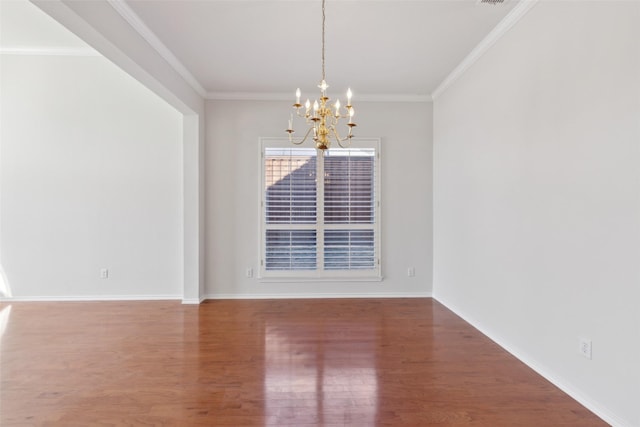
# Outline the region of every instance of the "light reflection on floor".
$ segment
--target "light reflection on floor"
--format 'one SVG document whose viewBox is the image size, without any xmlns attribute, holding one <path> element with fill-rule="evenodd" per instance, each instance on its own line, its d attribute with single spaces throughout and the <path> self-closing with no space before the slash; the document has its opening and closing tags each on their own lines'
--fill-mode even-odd
<svg viewBox="0 0 640 427">
<path fill-rule="evenodd" d="M 8 305 L 0 309 L 0 341 L 1 341 L 3 337 L 7 327 L 9 321 L 12 305 Z"/>
<path fill-rule="evenodd" d="M 1 264 L 0 267 L 0 298 L 8 298 L 12 297 L 12 293 L 9 284 L 8 280 L 4 271 L 4 269 Z"/>
<path fill-rule="evenodd" d="M 264 382 L 266 415 L 272 420 L 289 420 L 293 418 L 321 424 L 356 421 L 361 425 L 374 425 L 376 418 L 378 391 L 377 370 L 375 360 L 375 338 L 374 329 L 370 330 L 369 336 L 359 336 L 356 341 L 352 337 L 328 330 L 318 333 L 317 329 L 322 325 L 279 325 L 274 322 L 267 322 L 265 326 L 265 377 Z M 326 338 L 320 341 L 313 341 L 306 338 L 320 335 Z"/>
</svg>

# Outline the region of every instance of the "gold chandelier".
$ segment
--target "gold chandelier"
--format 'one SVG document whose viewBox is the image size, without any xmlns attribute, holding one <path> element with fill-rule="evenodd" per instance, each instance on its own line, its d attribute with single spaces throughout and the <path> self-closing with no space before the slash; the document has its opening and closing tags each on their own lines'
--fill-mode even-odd
<svg viewBox="0 0 640 427">
<path fill-rule="evenodd" d="M 299 88 L 296 91 L 296 101 L 293 105 L 296 111 L 296 116 L 304 118 L 309 128 L 303 138 L 299 141 L 295 141 L 293 137 L 294 130 L 293 126 L 294 122 L 293 112 L 289 121 L 287 132 L 291 143 L 299 145 L 305 142 L 312 132 L 317 149 L 322 150 L 328 149 L 333 138 L 341 147 L 345 148 L 349 146 L 353 137 L 352 130 L 356 125 L 353 121 L 354 109 L 351 103 L 352 93 L 350 87 L 347 92 L 347 105 L 341 108 L 340 100 L 338 98 L 333 106 L 333 110 L 326 105 L 329 100 L 326 94 L 328 86 L 325 79 L 325 0 L 322 0 L 322 80 L 318 86 L 321 91 L 320 101 L 314 100 L 313 105 L 308 98 L 304 104 L 305 110 L 301 113 L 301 107 L 303 106 L 300 102 L 301 92 Z M 336 128 L 340 120 L 349 118 L 347 125 L 348 129 L 348 133 L 345 137 L 341 137 Z M 342 145 L 347 140 L 348 144 Z"/>
</svg>

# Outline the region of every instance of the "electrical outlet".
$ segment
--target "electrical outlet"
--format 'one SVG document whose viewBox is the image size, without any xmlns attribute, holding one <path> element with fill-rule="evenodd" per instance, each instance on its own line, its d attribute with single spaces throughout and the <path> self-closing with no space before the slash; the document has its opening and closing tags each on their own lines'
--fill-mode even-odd
<svg viewBox="0 0 640 427">
<path fill-rule="evenodd" d="M 591 340 L 584 339 L 580 339 L 579 346 L 579 351 L 581 355 L 588 359 L 592 359 L 592 344 Z"/>
<path fill-rule="evenodd" d="M 409 267 L 407 270 L 407 276 L 410 277 L 415 277 L 415 267 Z"/>
<path fill-rule="evenodd" d="M 102 268 L 100 271 L 100 278 L 103 279 L 107 279 L 109 276 L 109 272 L 107 268 Z"/>
<path fill-rule="evenodd" d="M 253 276 L 253 268 L 249 267 L 246 270 L 246 277 L 248 278 L 252 278 Z"/>
</svg>

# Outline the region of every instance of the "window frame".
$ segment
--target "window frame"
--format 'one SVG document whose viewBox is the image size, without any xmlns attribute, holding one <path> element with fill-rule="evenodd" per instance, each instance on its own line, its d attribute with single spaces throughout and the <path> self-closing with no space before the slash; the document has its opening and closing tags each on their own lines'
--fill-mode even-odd
<svg viewBox="0 0 640 427">
<path fill-rule="evenodd" d="M 360 224 L 321 224 L 317 222 L 309 224 L 282 224 L 287 229 L 322 230 L 316 243 L 317 266 L 315 270 L 266 270 L 266 234 L 268 227 L 266 218 L 265 148 L 295 148 L 287 137 L 260 137 L 260 145 L 259 168 L 260 180 L 259 216 L 260 232 L 259 245 L 260 263 L 257 278 L 264 282 L 293 282 L 316 281 L 346 282 L 353 281 L 382 281 L 381 254 L 381 167 L 380 138 L 353 138 L 351 148 L 370 148 L 375 150 L 374 159 L 374 223 L 370 226 L 364 226 Z M 323 254 L 324 244 L 321 240 L 325 230 L 335 230 L 338 229 L 353 230 L 364 229 L 373 230 L 374 236 L 374 269 L 337 270 L 323 270 Z M 324 209 L 324 182 L 316 186 L 318 194 L 316 199 L 318 212 Z M 318 162 L 321 153 L 317 153 L 316 164 L 317 170 L 324 171 L 324 161 Z M 299 148 L 309 148 L 308 144 Z"/>
</svg>

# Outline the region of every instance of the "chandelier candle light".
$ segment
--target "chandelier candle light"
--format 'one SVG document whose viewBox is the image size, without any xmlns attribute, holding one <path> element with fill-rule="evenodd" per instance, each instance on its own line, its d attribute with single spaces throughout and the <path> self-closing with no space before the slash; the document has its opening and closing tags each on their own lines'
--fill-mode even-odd
<svg viewBox="0 0 640 427">
<path fill-rule="evenodd" d="M 352 130 L 356 125 L 353 121 L 354 109 L 351 103 L 352 93 L 350 88 L 347 92 L 347 105 L 343 107 L 338 99 L 333 106 L 333 110 L 327 106 L 329 99 L 326 94 L 328 86 L 325 79 L 325 0 L 322 0 L 322 80 L 318 86 L 321 91 L 320 102 L 314 99 L 313 106 L 308 98 L 304 105 L 304 112 L 301 111 L 302 104 L 300 103 L 301 93 L 299 87 L 296 91 L 296 101 L 293 105 L 296 111 L 296 116 L 304 118 L 309 128 L 303 138 L 298 142 L 293 139 L 294 128 L 293 130 L 294 117 L 292 112 L 289 120 L 288 127 L 286 131 L 289 135 L 290 142 L 296 145 L 300 145 L 306 141 L 309 135 L 313 132 L 313 139 L 316 144 L 316 148 L 320 150 L 325 150 L 329 148 L 331 143 L 331 139 L 335 139 L 341 148 L 345 148 L 349 146 L 353 137 Z M 348 133 L 343 139 L 339 134 L 337 128 L 340 119 L 348 119 Z M 346 141 L 350 143 L 342 145 Z"/>
</svg>

